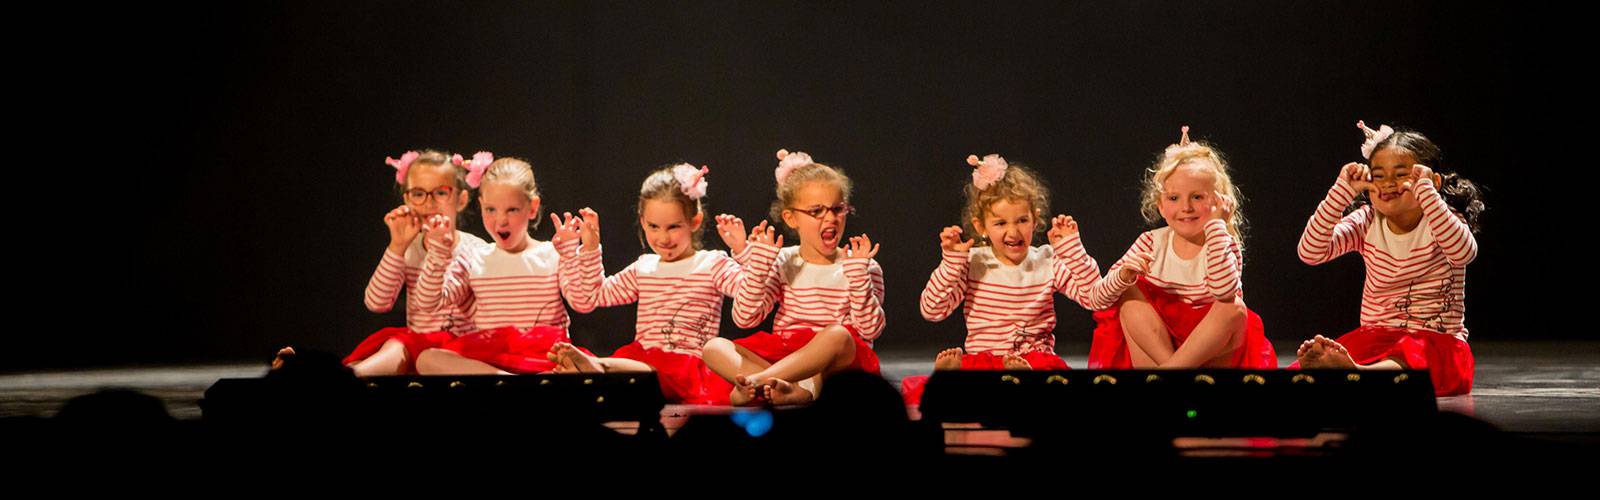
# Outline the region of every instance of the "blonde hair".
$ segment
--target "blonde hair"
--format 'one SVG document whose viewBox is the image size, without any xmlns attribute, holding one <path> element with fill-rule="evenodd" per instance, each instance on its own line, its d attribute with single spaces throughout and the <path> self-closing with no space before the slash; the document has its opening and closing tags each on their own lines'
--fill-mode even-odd
<svg viewBox="0 0 1600 500">
<path fill-rule="evenodd" d="M 1237 186 L 1232 182 L 1227 163 L 1222 153 L 1208 143 L 1196 140 L 1184 146 L 1170 148 L 1159 156 L 1153 166 L 1148 169 L 1143 191 L 1141 212 L 1146 222 L 1152 225 L 1163 219 L 1160 213 L 1159 203 L 1163 192 L 1164 182 L 1180 167 L 1205 161 L 1211 165 L 1216 191 L 1233 199 L 1233 209 L 1227 222 L 1227 229 L 1242 249 L 1244 245 L 1244 232 L 1246 220 L 1242 210 L 1243 198 Z"/>
<path fill-rule="evenodd" d="M 646 201 L 674 202 L 678 204 L 686 220 L 692 223 L 694 217 L 704 212 L 702 201 L 693 199 L 683 192 L 682 185 L 673 174 L 674 165 L 667 165 L 652 172 L 645 180 L 640 190 L 636 215 L 642 217 Z M 704 230 L 704 223 L 694 230 L 691 237 L 692 248 L 699 251 L 702 247 L 701 236 Z M 638 229 L 641 246 L 649 247 L 644 241 L 644 230 L 642 226 Z"/>
<path fill-rule="evenodd" d="M 984 190 L 980 190 L 972 183 L 966 183 L 964 191 L 966 202 L 962 212 L 962 223 L 982 245 L 990 244 L 979 229 L 971 223 L 973 219 L 980 219 L 990 213 L 990 207 L 1001 200 L 1026 201 L 1032 205 L 1035 218 L 1041 220 L 1035 227 L 1035 232 L 1044 232 L 1049 226 L 1043 223 L 1044 214 L 1049 213 L 1049 191 L 1047 186 L 1041 182 L 1037 173 L 1021 164 L 1010 164 L 1002 177 Z"/>
<path fill-rule="evenodd" d="M 789 208 L 801 186 L 813 182 L 826 182 L 840 189 L 842 201 L 849 203 L 852 184 L 850 180 L 841 169 L 818 163 L 812 163 L 797 167 L 790 171 L 783 181 L 777 185 L 775 191 L 776 199 L 770 207 L 769 214 L 774 222 L 779 222 L 783 221 L 782 214 L 785 209 Z"/>
<path fill-rule="evenodd" d="M 505 157 L 497 159 L 488 166 L 482 178 L 480 186 L 492 183 L 510 186 L 518 189 L 531 201 L 540 197 L 531 164 L 519 158 Z M 541 220 L 540 207 L 535 209 L 531 219 L 531 226 L 537 228 Z"/>
</svg>

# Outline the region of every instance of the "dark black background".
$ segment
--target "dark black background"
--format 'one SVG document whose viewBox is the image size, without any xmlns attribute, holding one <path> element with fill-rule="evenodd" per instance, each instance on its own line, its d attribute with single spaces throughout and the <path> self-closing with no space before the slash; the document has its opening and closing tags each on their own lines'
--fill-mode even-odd
<svg viewBox="0 0 1600 500">
<path fill-rule="evenodd" d="M 34 25 L 12 77 L 25 86 L 12 100 L 31 162 L 19 172 L 51 172 L 40 233 L 13 226 L 26 301 L 4 369 L 191 361 L 262 360 L 284 343 L 343 352 L 372 330 L 404 323 L 400 311 L 374 316 L 362 306 L 362 291 L 388 239 L 380 217 L 399 202 L 384 157 L 423 147 L 528 158 L 535 165 L 547 209 L 593 207 L 603 214 L 607 270 L 619 270 L 645 250 L 634 236 L 633 194 L 649 169 L 678 159 L 711 166 L 711 210 L 759 221 L 772 197 L 773 150 L 789 147 L 846 170 L 857 184 L 848 233 L 866 232 L 882 243 L 889 319 L 879 350 L 925 352 L 962 342 L 961 318 L 930 325 L 917 314 L 916 300 L 938 257 L 937 232 L 957 220 L 968 155 L 995 152 L 1040 170 L 1052 185 L 1054 210 L 1078 217 L 1090 253 L 1109 266 L 1143 229 L 1137 198 L 1141 171 L 1186 123 L 1229 155 L 1250 221 L 1245 292 L 1278 342 L 1350 330 L 1357 322 L 1363 266 L 1355 255 L 1318 268 L 1300 264 L 1293 249 L 1305 221 L 1344 162 L 1359 160 L 1357 119 L 1419 128 L 1444 147 L 1445 164 L 1491 189 L 1478 260 L 1469 267 L 1467 324 L 1475 340 L 1585 337 L 1543 306 L 1568 300 L 1551 285 L 1585 264 L 1547 249 L 1549 227 L 1586 219 L 1554 205 L 1584 196 L 1588 176 L 1564 174 L 1553 165 L 1593 163 L 1560 121 L 1578 87 L 1564 69 L 1578 61 L 1573 16 L 1496 4 L 1448 2 L 1053 2 L 947 7 L 928 3 L 692 2 L 687 4 L 550 2 L 295 2 L 145 8 L 96 13 L 79 22 Z M 574 317 L 576 341 L 606 353 L 631 339 L 633 307 Z M 1087 342 L 1089 313 L 1063 299 L 1058 302 L 1062 343 Z M 461 225 L 483 236 L 475 203 Z M 723 336 L 745 335 L 726 323 Z"/>
</svg>

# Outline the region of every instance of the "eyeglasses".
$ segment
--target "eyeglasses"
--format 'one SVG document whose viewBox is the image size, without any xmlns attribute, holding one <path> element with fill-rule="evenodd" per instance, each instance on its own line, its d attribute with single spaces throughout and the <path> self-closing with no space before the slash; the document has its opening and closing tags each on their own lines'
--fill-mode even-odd
<svg viewBox="0 0 1600 500">
<path fill-rule="evenodd" d="M 413 204 L 422 204 L 436 200 L 449 200 L 456 190 L 453 186 L 442 186 L 430 191 L 428 191 L 418 188 L 411 189 L 405 192 L 405 197 L 407 201 Z"/>
<path fill-rule="evenodd" d="M 816 206 L 806 209 L 795 208 L 791 207 L 790 210 L 804 214 L 816 219 L 821 220 L 824 213 L 832 213 L 836 219 L 844 217 L 846 215 L 852 215 L 856 213 L 855 208 L 851 205 L 847 203 L 840 203 L 830 207 Z"/>
</svg>

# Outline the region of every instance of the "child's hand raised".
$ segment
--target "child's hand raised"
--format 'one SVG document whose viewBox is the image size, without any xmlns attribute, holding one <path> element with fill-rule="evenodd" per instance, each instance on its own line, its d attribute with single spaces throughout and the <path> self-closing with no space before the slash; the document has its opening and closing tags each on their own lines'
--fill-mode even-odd
<svg viewBox="0 0 1600 500">
<path fill-rule="evenodd" d="M 1371 181 L 1371 174 L 1370 169 L 1367 165 L 1353 162 L 1347 164 L 1341 169 L 1340 178 L 1344 181 L 1359 193 L 1370 193 L 1374 191 L 1374 187 Z"/>
<path fill-rule="evenodd" d="M 752 230 L 748 239 L 748 243 L 753 244 L 759 244 L 779 247 L 783 247 L 783 236 L 777 232 L 775 227 L 770 227 L 767 221 L 762 221 L 759 225 Z"/>
<path fill-rule="evenodd" d="M 575 223 L 579 231 L 583 251 L 593 251 L 598 248 L 600 241 L 599 229 L 600 227 L 600 219 L 598 213 L 590 208 L 586 207 L 579 211 L 579 217 L 575 218 Z"/>
<path fill-rule="evenodd" d="M 1433 172 L 1431 168 L 1427 166 L 1419 164 L 1414 164 L 1411 168 L 1410 180 L 1402 185 L 1402 190 L 1412 190 L 1414 182 L 1420 179 L 1429 179 L 1437 187 L 1442 181 L 1441 176 Z"/>
<path fill-rule="evenodd" d="M 962 229 L 958 226 L 950 226 L 943 229 L 939 235 L 941 248 L 946 251 L 966 253 L 973 245 L 975 241 L 963 239 L 964 235 Z"/>
<path fill-rule="evenodd" d="M 716 225 L 719 235 L 732 252 L 736 254 L 743 252 L 747 244 L 747 234 L 744 223 L 740 218 L 727 214 L 716 215 Z"/>
<path fill-rule="evenodd" d="M 558 246 L 563 243 L 570 241 L 577 241 L 580 237 L 578 224 L 580 219 L 570 213 L 565 213 L 565 222 L 561 216 L 552 212 L 550 215 L 552 220 L 555 233 L 552 237 L 552 243 Z"/>
<path fill-rule="evenodd" d="M 1231 196 L 1217 192 L 1213 192 L 1213 198 L 1216 202 L 1212 212 L 1212 218 L 1226 222 L 1230 220 L 1236 205 L 1236 200 Z"/>
<path fill-rule="evenodd" d="M 879 245 L 873 243 L 867 235 L 863 234 L 862 235 L 850 238 L 850 244 L 847 250 L 847 258 L 851 258 L 872 259 L 879 252 Z"/>
<path fill-rule="evenodd" d="M 422 222 L 406 204 L 392 210 L 384 216 L 384 223 L 388 227 L 391 238 L 389 249 L 398 255 L 404 255 L 405 250 L 415 239 L 422 230 Z"/>
<path fill-rule="evenodd" d="M 1065 215 L 1058 215 L 1051 220 L 1051 228 L 1047 233 L 1047 237 L 1052 245 L 1059 243 L 1068 237 L 1078 232 L 1078 225 L 1073 217 Z"/>
<path fill-rule="evenodd" d="M 456 241 L 456 234 L 454 226 L 454 221 L 449 217 L 442 215 L 433 215 L 423 224 L 427 233 L 426 237 L 428 241 L 440 243 L 447 248 L 454 249 Z"/>
</svg>

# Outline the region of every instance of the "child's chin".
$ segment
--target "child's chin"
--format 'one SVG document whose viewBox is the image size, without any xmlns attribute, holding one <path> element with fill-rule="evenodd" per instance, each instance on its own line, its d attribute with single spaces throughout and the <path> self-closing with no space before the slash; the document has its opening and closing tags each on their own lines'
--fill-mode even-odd
<svg viewBox="0 0 1600 500">
<path fill-rule="evenodd" d="M 1197 224 L 1187 223 L 1179 223 L 1179 224 L 1171 226 L 1174 233 L 1186 238 L 1192 237 L 1204 234 L 1203 226 Z"/>
<path fill-rule="evenodd" d="M 1386 215 L 1391 215 L 1400 210 L 1401 204 L 1399 198 L 1389 200 L 1377 199 L 1371 200 L 1371 203 L 1375 209 Z"/>
</svg>

